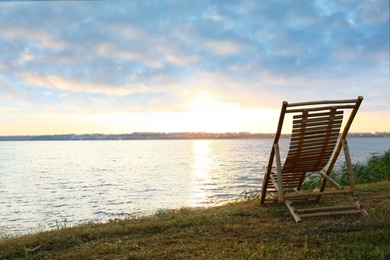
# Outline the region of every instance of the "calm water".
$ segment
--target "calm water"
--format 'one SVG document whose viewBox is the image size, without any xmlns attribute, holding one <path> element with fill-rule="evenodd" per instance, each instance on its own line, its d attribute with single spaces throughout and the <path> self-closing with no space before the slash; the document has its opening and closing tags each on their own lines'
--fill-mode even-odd
<svg viewBox="0 0 390 260">
<path fill-rule="evenodd" d="M 241 199 L 243 190 L 256 190 L 260 189 L 265 166 L 268 160 L 269 153 L 273 140 L 264 139 L 254 140 L 186 140 L 136 141 L 70 141 L 0 142 L 0 235 L 21 234 L 54 228 L 64 224 L 68 226 L 88 221 L 105 221 L 112 218 L 150 214 L 160 209 L 188 207 L 211 206 Z M 372 152 L 382 152 L 390 148 L 390 138 L 384 139 L 349 139 L 352 160 L 364 162 Z M 288 140 L 281 140 L 281 150 L 287 152 Z"/>
</svg>

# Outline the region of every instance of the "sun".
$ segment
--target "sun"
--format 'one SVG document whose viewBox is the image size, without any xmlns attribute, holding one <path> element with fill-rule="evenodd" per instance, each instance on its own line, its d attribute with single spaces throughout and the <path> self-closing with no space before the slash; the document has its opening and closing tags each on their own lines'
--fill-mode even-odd
<svg viewBox="0 0 390 260">
<path fill-rule="evenodd" d="M 233 102 L 226 102 L 215 97 L 211 91 L 203 90 L 197 92 L 196 96 L 188 103 L 185 106 L 187 110 L 185 117 L 181 122 L 194 132 L 247 132 L 271 132 L 275 130 L 274 122 L 278 116 L 278 112 L 270 109 L 245 107 L 241 104 Z"/>
<path fill-rule="evenodd" d="M 229 120 L 229 116 L 233 116 L 240 112 L 239 111 L 237 105 L 238 104 L 225 102 L 220 101 L 213 96 L 209 91 L 198 91 L 196 97 L 185 106 L 188 110 L 187 115 L 188 117 L 186 121 L 188 125 L 191 125 L 191 130 L 199 132 L 226 132 L 227 130 L 232 128 L 231 121 Z"/>
<path fill-rule="evenodd" d="M 211 112 L 216 110 L 220 104 L 213 98 L 210 96 L 209 92 L 203 91 L 199 91 L 197 94 L 196 98 L 193 99 L 187 106 L 192 113 L 198 113 Z"/>
</svg>

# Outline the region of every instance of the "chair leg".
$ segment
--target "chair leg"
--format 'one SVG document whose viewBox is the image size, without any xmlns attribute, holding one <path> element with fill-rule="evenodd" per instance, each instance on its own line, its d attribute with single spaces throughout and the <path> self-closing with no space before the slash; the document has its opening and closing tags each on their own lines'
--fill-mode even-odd
<svg viewBox="0 0 390 260">
<path fill-rule="evenodd" d="M 352 196 L 356 196 L 356 191 L 354 178 L 354 174 L 352 166 L 351 159 L 348 146 L 347 141 L 348 140 L 344 139 L 342 140 L 341 140 L 345 156 L 346 166 L 347 166 L 349 182 L 352 193 Z"/>
<path fill-rule="evenodd" d="M 275 154 L 276 160 L 276 164 L 277 178 L 277 186 L 279 197 L 279 202 L 284 202 L 284 193 L 282 176 L 281 168 L 282 170 L 281 161 L 279 147 L 279 145 L 278 144 L 274 144 Z"/>
<path fill-rule="evenodd" d="M 302 220 L 298 213 L 297 214 L 297 210 L 291 205 L 294 203 L 289 200 L 285 200 L 285 204 L 289 210 L 293 217 L 296 222 L 302 222 Z"/>
</svg>

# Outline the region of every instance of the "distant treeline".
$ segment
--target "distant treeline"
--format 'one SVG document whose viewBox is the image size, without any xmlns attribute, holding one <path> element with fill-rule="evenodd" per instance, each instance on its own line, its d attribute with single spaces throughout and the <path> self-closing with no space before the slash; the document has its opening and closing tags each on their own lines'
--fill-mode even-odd
<svg viewBox="0 0 390 260">
<path fill-rule="evenodd" d="M 218 133 L 198 132 L 177 132 L 169 133 L 147 132 L 137 132 L 129 134 L 74 134 L 52 135 L 30 135 L 8 136 L 0 136 L 0 141 L 36 141 L 51 140 L 55 141 L 68 140 L 164 140 L 187 139 L 265 139 L 274 138 L 275 134 L 273 133 L 261 133 L 239 132 Z M 348 138 L 390 138 L 390 132 L 377 132 L 375 133 L 348 133 Z M 282 134 L 281 138 L 287 138 L 291 135 L 286 134 Z"/>
</svg>

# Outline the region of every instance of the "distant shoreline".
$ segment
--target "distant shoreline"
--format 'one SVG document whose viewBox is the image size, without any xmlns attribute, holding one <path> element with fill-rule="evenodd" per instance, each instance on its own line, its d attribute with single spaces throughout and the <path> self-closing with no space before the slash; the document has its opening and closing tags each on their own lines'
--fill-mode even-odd
<svg viewBox="0 0 390 260">
<path fill-rule="evenodd" d="M 148 132 L 136 132 L 129 134 L 72 134 L 50 135 L 28 135 L 6 136 L 0 136 L 0 141 L 69 141 L 92 140 L 189 140 L 193 139 L 197 140 L 208 139 L 272 139 L 276 135 L 273 133 L 261 133 L 239 132 L 218 133 L 200 132 L 176 132 L 170 133 Z M 349 133 L 347 138 L 390 138 L 390 132 L 377 132 L 375 133 Z M 290 134 L 282 134 L 281 138 L 289 138 Z"/>
</svg>

